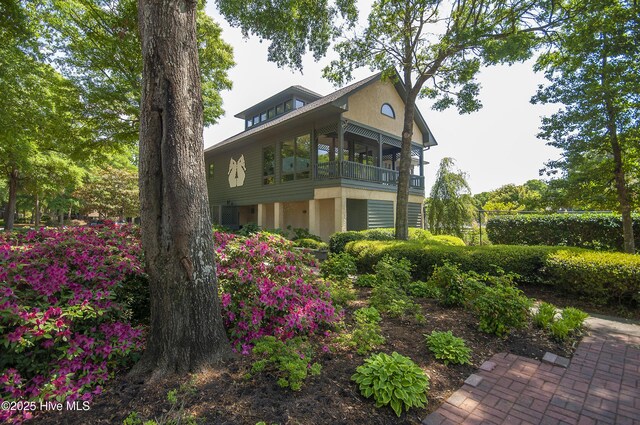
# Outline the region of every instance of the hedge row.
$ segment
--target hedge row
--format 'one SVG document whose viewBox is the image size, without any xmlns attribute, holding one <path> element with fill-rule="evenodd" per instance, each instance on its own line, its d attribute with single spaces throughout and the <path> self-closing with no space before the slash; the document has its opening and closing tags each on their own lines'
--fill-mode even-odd
<svg viewBox="0 0 640 425">
<path fill-rule="evenodd" d="M 334 253 L 342 253 L 346 244 L 353 241 L 365 240 L 372 241 L 390 241 L 395 240 L 395 229 L 391 228 L 379 228 L 360 231 L 355 231 L 339 232 L 335 233 L 330 237 L 329 246 L 330 251 Z M 420 241 L 425 244 L 436 245 L 463 246 L 466 244 L 459 238 L 454 236 L 444 235 L 433 236 L 429 231 L 417 228 L 409 228 L 409 241 Z"/>
<path fill-rule="evenodd" d="M 605 302 L 619 303 L 629 305 L 640 304 L 640 256 L 618 253 L 608 253 L 596 252 L 578 248 L 563 248 L 544 246 L 513 246 L 499 245 L 475 247 L 457 247 L 428 245 L 415 241 L 358 241 L 347 244 L 345 251 L 354 256 L 360 273 L 371 273 L 375 264 L 386 255 L 396 258 L 408 258 L 414 266 L 413 277 L 419 280 L 427 280 L 436 266 L 447 262 L 458 264 L 461 270 L 482 273 L 494 273 L 498 270 L 519 275 L 518 282 L 525 283 L 545 283 L 553 285 L 566 292 L 590 297 Z"/>
<path fill-rule="evenodd" d="M 612 214 L 594 214 L 590 213 L 581 215 L 567 214 L 523 214 L 491 217 L 487 223 L 487 233 L 490 240 L 495 244 L 518 245 L 539 245 L 583 247 L 601 250 L 623 250 L 622 224 L 621 216 Z M 636 245 L 640 245 L 640 215 L 634 213 L 633 220 L 634 235 Z"/>
</svg>

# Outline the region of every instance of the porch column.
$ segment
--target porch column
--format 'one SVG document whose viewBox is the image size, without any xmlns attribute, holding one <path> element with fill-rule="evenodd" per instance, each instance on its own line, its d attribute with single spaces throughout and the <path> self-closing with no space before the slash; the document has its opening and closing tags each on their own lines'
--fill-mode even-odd
<svg viewBox="0 0 640 425">
<path fill-rule="evenodd" d="M 343 160 L 344 140 L 344 130 L 343 125 L 342 114 L 340 114 L 340 116 L 338 124 L 338 157 L 339 155 L 338 161 L 342 161 Z"/>
<path fill-rule="evenodd" d="M 320 235 L 320 224 L 318 219 L 317 208 L 318 204 L 315 199 L 308 200 L 308 228 L 310 233 L 314 235 Z"/>
<path fill-rule="evenodd" d="M 419 159 L 420 165 L 419 170 L 421 178 L 422 177 L 424 177 L 424 149 L 420 149 L 420 154 Z"/>
<path fill-rule="evenodd" d="M 382 138 L 380 133 L 378 133 L 378 162 L 377 166 L 381 168 L 383 167 L 383 159 L 382 157 L 383 153 L 382 146 Z"/>
<path fill-rule="evenodd" d="M 260 203 L 257 206 L 257 225 L 262 228 L 264 225 L 264 204 Z"/>
<path fill-rule="evenodd" d="M 280 202 L 274 202 L 274 229 L 283 228 L 283 217 L 284 213 L 283 208 L 283 204 Z"/>
<path fill-rule="evenodd" d="M 334 198 L 334 232 L 343 232 L 347 230 L 347 218 L 346 199 L 342 196 L 338 198 Z"/>
</svg>

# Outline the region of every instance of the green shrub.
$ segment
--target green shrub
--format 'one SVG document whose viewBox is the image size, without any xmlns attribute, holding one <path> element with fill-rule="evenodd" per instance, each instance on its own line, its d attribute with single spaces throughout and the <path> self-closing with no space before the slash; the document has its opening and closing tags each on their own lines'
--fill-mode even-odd
<svg viewBox="0 0 640 425">
<path fill-rule="evenodd" d="M 443 305 L 451 307 L 464 305 L 466 300 L 465 287 L 465 282 L 466 278 L 456 265 L 445 262 L 443 265 L 435 267 L 434 272 L 427 282 L 431 285 L 439 288 L 440 295 L 439 300 Z"/>
<path fill-rule="evenodd" d="M 377 262 L 386 255 L 396 259 L 401 258 L 406 258 L 414 265 L 413 272 L 414 279 L 421 280 L 427 280 L 431 275 L 435 267 L 446 262 L 457 264 L 462 271 L 475 271 L 479 273 L 494 273 L 499 269 L 520 275 L 520 281 L 530 283 L 539 283 L 541 279 L 541 272 L 547 256 L 557 251 L 555 247 L 508 246 L 501 245 L 480 247 L 427 245 L 414 241 L 356 241 L 347 245 L 344 251 L 351 254 L 356 260 L 359 272 L 364 273 L 370 273 Z"/>
<path fill-rule="evenodd" d="M 405 289 L 409 284 L 411 280 L 411 263 L 407 260 L 402 258 L 398 259 L 393 259 L 389 257 L 383 257 L 374 267 L 376 274 L 376 281 L 371 294 L 370 305 L 378 309 L 379 311 L 387 313 L 393 317 L 400 317 L 410 313 L 418 313 L 419 307 L 407 294 Z"/>
<path fill-rule="evenodd" d="M 572 331 L 582 329 L 584 322 L 589 315 L 583 311 L 579 309 L 571 307 L 567 307 L 562 310 L 561 315 L 561 320 L 564 320 Z"/>
<path fill-rule="evenodd" d="M 329 242 L 329 249 L 331 253 L 339 254 L 343 252 L 346 244 L 352 241 L 363 240 L 367 238 L 361 232 L 351 231 L 347 232 L 338 232 L 331 235 Z"/>
<path fill-rule="evenodd" d="M 384 256 L 374 267 L 377 283 L 381 285 L 393 285 L 404 289 L 411 281 L 411 272 L 412 266 L 410 261 L 404 258 L 395 259 L 387 256 Z"/>
<path fill-rule="evenodd" d="M 562 249 L 552 254 L 547 258 L 544 271 L 547 280 L 551 282 L 561 290 L 570 293 L 588 297 L 593 300 L 599 300 L 605 302 L 632 305 L 640 303 L 640 256 L 630 254 L 597 252 L 583 250 L 579 251 Z"/>
<path fill-rule="evenodd" d="M 293 232 L 293 236 L 290 240 L 296 241 L 304 239 L 309 239 L 314 240 L 318 242 L 322 242 L 322 239 L 318 236 L 311 233 L 309 231 L 307 228 L 293 228 L 291 231 Z"/>
<path fill-rule="evenodd" d="M 413 297 L 428 298 L 436 299 L 440 298 L 441 294 L 440 288 L 432 282 L 415 281 L 410 283 L 409 283 L 406 289 L 407 293 Z"/>
<path fill-rule="evenodd" d="M 382 319 L 377 309 L 373 307 L 366 307 L 358 309 L 354 312 L 354 317 L 357 323 L 374 323 L 376 324 L 379 323 Z"/>
<path fill-rule="evenodd" d="M 427 400 L 427 392 L 429 388 L 429 377 L 409 358 L 393 352 L 391 356 L 384 353 L 375 354 L 366 359 L 363 365 L 359 366 L 351 379 L 356 382 L 362 395 L 368 398 L 372 396 L 376 402 L 376 407 L 380 407 L 390 405 L 398 417 L 401 415 L 403 409 L 408 410 L 413 407 L 425 407 Z"/>
<path fill-rule="evenodd" d="M 277 382 L 279 386 L 284 388 L 288 387 L 295 391 L 300 390 L 303 383 L 309 375 L 319 375 L 321 368 L 320 364 L 316 363 L 311 364 L 311 359 L 313 355 L 313 350 L 310 344 L 300 337 L 293 338 L 284 342 L 275 338 L 274 336 L 265 336 L 255 341 L 255 345 L 253 349 L 253 354 L 261 358 L 254 362 L 252 366 L 251 372 L 256 373 L 268 371 L 273 374 L 278 378 Z"/>
<path fill-rule="evenodd" d="M 331 298 L 333 304 L 339 306 L 346 306 L 349 302 L 354 300 L 357 298 L 356 293 L 351 282 L 350 278 L 340 279 L 335 279 L 335 278 L 329 282 L 329 291 Z"/>
<path fill-rule="evenodd" d="M 358 309 L 354 313 L 355 324 L 351 333 L 346 334 L 339 339 L 339 342 L 348 347 L 356 350 L 358 354 L 362 355 L 385 343 L 385 338 L 382 336 L 379 324 L 381 317 L 378 311 L 372 307 Z"/>
<path fill-rule="evenodd" d="M 410 314 L 416 314 L 419 310 L 419 306 L 405 293 L 403 289 L 392 285 L 376 284 L 373 288 L 369 302 L 371 306 L 376 308 L 379 312 L 387 313 L 393 317 L 401 317 Z"/>
<path fill-rule="evenodd" d="M 589 213 L 591 214 L 524 214 L 492 217 L 488 220 L 486 229 L 489 237 L 493 243 L 516 245 L 533 245 L 572 246 L 606 250 L 623 251 L 622 223 L 621 216 L 616 214 Z M 640 214 L 633 214 L 633 225 L 636 245 L 640 245 Z"/>
<path fill-rule="evenodd" d="M 524 328 L 527 324 L 527 321 L 532 303 L 520 290 L 513 286 L 505 284 L 500 284 L 493 286 L 487 286 L 483 292 L 473 301 L 472 305 L 478 316 L 479 320 L 479 327 L 482 331 L 500 336 L 505 336 L 509 334 L 512 329 Z"/>
<path fill-rule="evenodd" d="M 425 335 L 429 349 L 438 360 L 443 360 L 446 366 L 450 363 L 457 364 L 470 364 L 470 357 L 471 351 L 465 344 L 464 339 L 454 336 L 451 331 L 442 332 L 432 331 L 431 335 Z"/>
<path fill-rule="evenodd" d="M 345 252 L 337 254 L 330 254 L 327 260 L 321 263 L 320 270 L 323 277 L 339 280 L 346 279 L 357 272 L 356 267 L 353 257 Z"/>
<path fill-rule="evenodd" d="M 436 235 L 424 240 L 424 243 L 431 245 L 454 246 L 466 246 L 465 242 L 460 238 L 455 236 L 449 235 Z"/>
<path fill-rule="evenodd" d="M 355 285 L 359 287 L 373 287 L 375 284 L 377 280 L 376 276 L 373 274 L 363 274 L 358 276 L 355 282 Z"/>
<path fill-rule="evenodd" d="M 537 312 L 533 315 L 532 319 L 534 324 L 538 327 L 544 329 L 548 329 L 553 322 L 554 321 L 557 310 L 555 306 L 549 303 L 544 302 L 539 305 Z"/>
<path fill-rule="evenodd" d="M 302 239 L 296 239 L 294 242 L 294 246 L 304 248 L 319 250 L 327 250 L 329 245 L 323 242 L 308 238 L 304 238 Z"/>
</svg>

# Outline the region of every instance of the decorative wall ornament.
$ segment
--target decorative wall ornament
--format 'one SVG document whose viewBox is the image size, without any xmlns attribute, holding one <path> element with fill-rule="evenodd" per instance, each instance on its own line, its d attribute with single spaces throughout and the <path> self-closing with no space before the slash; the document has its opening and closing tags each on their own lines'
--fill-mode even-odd
<svg viewBox="0 0 640 425">
<path fill-rule="evenodd" d="M 228 175 L 228 179 L 230 188 L 239 187 L 243 186 L 245 181 L 246 173 L 246 167 L 245 162 L 244 155 L 241 155 L 237 161 L 232 158 L 230 159 Z"/>
</svg>

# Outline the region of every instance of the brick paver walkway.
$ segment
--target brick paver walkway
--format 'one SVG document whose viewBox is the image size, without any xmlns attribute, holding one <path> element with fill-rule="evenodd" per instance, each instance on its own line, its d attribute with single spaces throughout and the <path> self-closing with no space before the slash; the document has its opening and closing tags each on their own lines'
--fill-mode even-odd
<svg viewBox="0 0 640 425">
<path fill-rule="evenodd" d="M 468 378 L 462 388 L 457 391 L 440 407 L 423 421 L 423 425 L 458 424 L 632 424 L 640 425 L 640 336 L 635 331 L 630 334 L 612 333 L 611 329 L 593 327 L 590 335 L 583 338 L 570 362 L 554 356 L 546 356 L 549 363 L 504 353 L 495 355 L 481 366 L 479 371 Z"/>
</svg>

